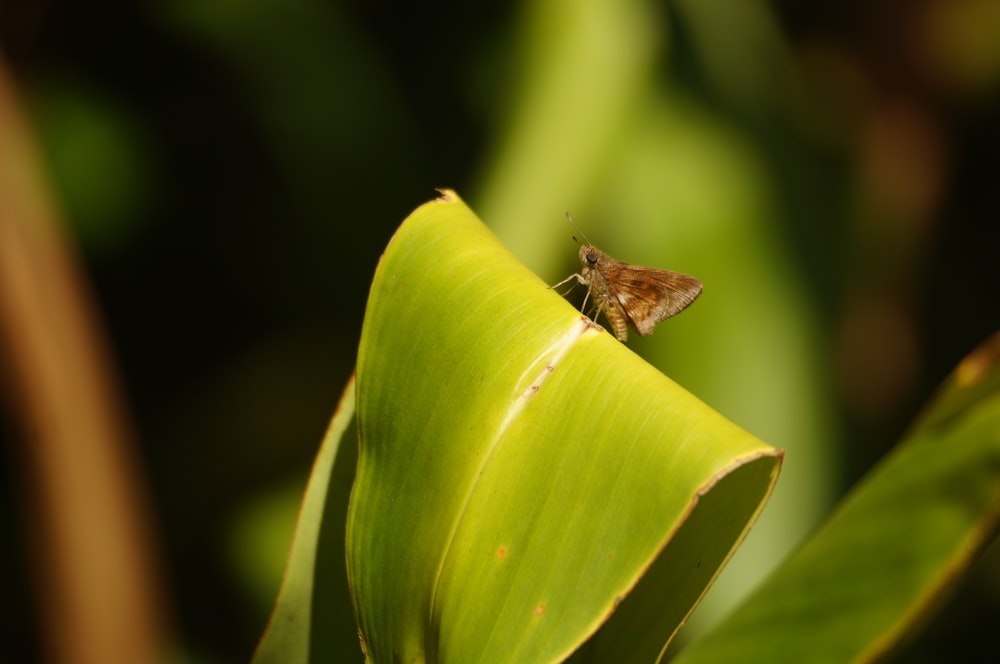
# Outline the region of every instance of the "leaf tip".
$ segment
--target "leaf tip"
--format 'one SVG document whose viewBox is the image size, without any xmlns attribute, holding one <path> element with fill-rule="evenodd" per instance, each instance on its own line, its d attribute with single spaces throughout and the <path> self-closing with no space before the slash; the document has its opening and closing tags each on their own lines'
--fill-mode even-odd
<svg viewBox="0 0 1000 664">
<path fill-rule="evenodd" d="M 460 200 L 460 199 L 456 192 L 449 188 L 436 188 L 435 190 L 440 194 L 437 201 L 442 202 L 455 202 Z"/>
<path fill-rule="evenodd" d="M 959 364 L 955 372 L 955 379 L 959 387 L 969 387 L 981 381 L 994 367 L 1000 359 L 1000 335 L 996 335 L 982 344 Z"/>
</svg>

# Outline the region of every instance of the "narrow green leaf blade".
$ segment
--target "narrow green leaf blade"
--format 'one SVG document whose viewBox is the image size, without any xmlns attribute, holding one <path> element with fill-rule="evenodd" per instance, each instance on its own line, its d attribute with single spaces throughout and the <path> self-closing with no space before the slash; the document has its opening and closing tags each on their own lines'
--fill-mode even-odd
<svg viewBox="0 0 1000 664">
<path fill-rule="evenodd" d="M 995 532 L 1000 514 L 1000 340 L 1000 334 L 961 364 L 942 392 L 906 439 L 847 497 L 827 523 L 778 569 L 746 602 L 714 630 L 680 654 L 677 663 L 733 661 L 804 662 L 867 662 L 886 654 L 923 621 Z"/>
<path fill-rule="evenodd" d="M 355 382 L 352 378 L 346 387 L 327 431 L 311 472 L 297 521 L 296 528 L 280 590 L 267 627 L 253 658 L 254 664 L 291 664 L 332 660 L 323 654 L 338 653 L 340 662 L 361 661 L 360 649 L 348 616 L 343 560 L 336 548 L 331 552 L 330 539 L 339 550 L 342 544 L 343 509 L 346 503 L 338 494 L 334 467 L 354 458 L 351 448 L 354 441 L 351 426 L 355 412 Z M 322 624 L 335 615 L 338 625 Z M 330 558 L 336 558 L 335 571 L 331 572 Z M 359 653 L 351 658 L 347 652 Z M 349 445 L 340 446 L 345 438 Z"/>
</svg>

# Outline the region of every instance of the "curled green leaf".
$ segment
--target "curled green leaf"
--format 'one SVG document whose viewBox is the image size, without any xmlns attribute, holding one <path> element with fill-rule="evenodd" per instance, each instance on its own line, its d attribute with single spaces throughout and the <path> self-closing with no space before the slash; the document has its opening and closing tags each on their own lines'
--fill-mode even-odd
<svg viewBox="0 0 1000 664">
<path fill-rule="evenodd" d="M 733 424 L 667 378 L 574 309 L 513 257 L 452 191 L 416 210 L 400 227 L 380 261 L 371 290 L 358 356 L 357 409 L 360 449 L 347 529 L 348 578 L 367 657 L 374 662 L 561 661 L 590 639 L 580 657 L 617 650 L 624 640 L 655 658 L 690 613 L 757 516 L 775 483 L 782 455 Z M 633 638 L 637 619 L 645 621 L 642 643 Z"/>
</svg>

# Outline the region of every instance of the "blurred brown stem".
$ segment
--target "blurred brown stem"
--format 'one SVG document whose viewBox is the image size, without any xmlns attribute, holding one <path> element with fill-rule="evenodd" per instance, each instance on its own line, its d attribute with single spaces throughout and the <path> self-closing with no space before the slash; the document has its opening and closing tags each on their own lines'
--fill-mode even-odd
<svg viewBox="0 0 1000 664">
<path fill-rule="evenodd" d="M 60 233 L 60 224 L 44 180 L 43 169 L 5 63 L 0 60 L 0 353 L 8 369 L 2 377 L 15 419 L 21 426 L 21 449 L 13 457 L 24 465 L 25 506 L 29 555 L 37 581 L 41 628 L 47 657 L 56 662 L 149 662 L 165 659 L 162 599 L 146 488 L 103 333 L 85 279 L 71 248 Z"/>
</svg>

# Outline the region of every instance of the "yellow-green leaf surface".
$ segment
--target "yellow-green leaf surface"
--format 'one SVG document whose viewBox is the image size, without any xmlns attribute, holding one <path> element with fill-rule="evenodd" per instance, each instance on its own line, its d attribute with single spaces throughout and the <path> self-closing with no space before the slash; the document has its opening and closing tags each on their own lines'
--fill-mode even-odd
<svg viewBox="0 0 1000 664">
<path fill-rule="evenodd" d="M 848 496 L 827 523 L 788 560 L 737 611 L 706 636 L 680 654 L 677 663 L 744 661 L 763 662 L 870 662 L 881 657 L 921 624 L 996 531 L 1000 510 L 1000 334 L 960 364 L 940 394 L 901 445 Z"/>
<path fill-rule="evenodd" d="M 706 406 L 581 315 L 513 257 L 452 191 L 416 210 L 400 227 L 380 261 L 371 290 L 358 356 L 357 410 L 360 450 L 347 528 L 348 577 L 366 653 L 373 662 L 550 662 L 567 658 L 616 611 L 630 620 L 611 620 L 584 653 L 631 651 L 638 660 L 621 656 L 615 661 L 651 661 L 685 619 L 759 513 L 776 480 L 781 455 Z M 656 334 L 670 334 L 668 320 Z"/>
</svg>

